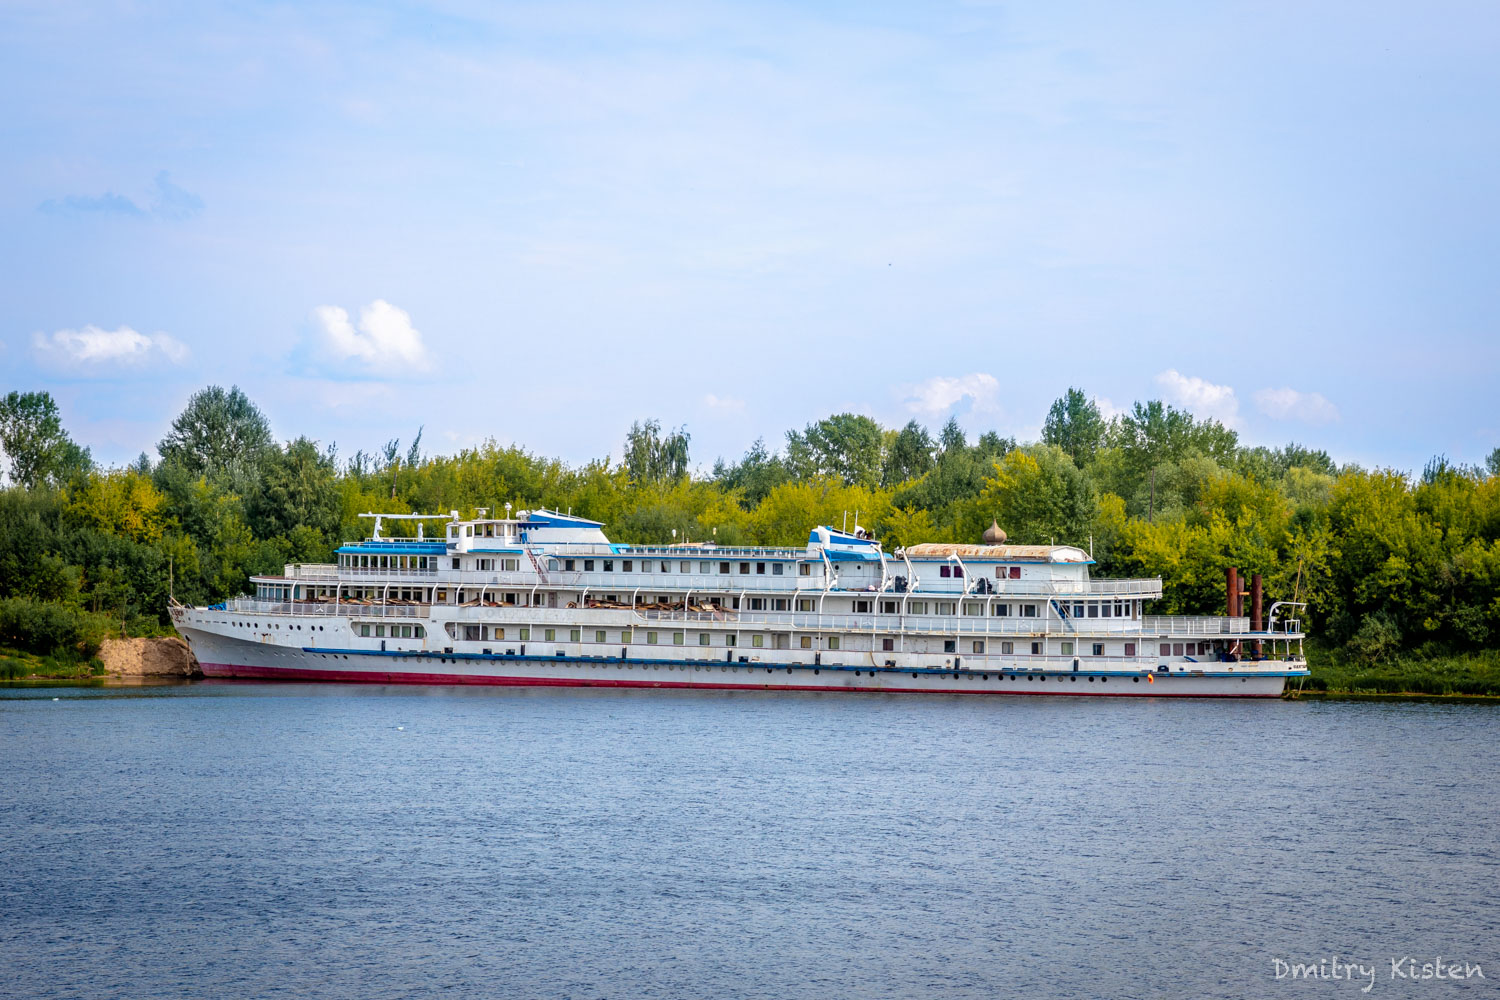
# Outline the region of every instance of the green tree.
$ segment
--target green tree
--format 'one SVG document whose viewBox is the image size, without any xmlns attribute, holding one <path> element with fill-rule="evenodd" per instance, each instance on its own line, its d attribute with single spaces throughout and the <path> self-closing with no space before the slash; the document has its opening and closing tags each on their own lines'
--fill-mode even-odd
<svg viewBox="0 0 1500 1000">
<path fill-rule="evenodd" d="M 327 542 L 336 541 L 342 513 L 333 460 L 307 438 L 300 437 L 281 448 L 269 449 L 262 463 L 260 479 L 248 505 L 251 524 L 260 538 L 289 534 L 300 525 L 310 528 Z"/>
<path fill-rule="evenodd" d="M 785 462 L 780 455 L 769 453 L 763 439 L 757 439 L 739 462 L 729 466 L 720 459 L 715 465 L 712 478 L 726 490 L 739 492 L 743 506 L 747 509 L 753 509 L 773 488 L 790 480 L 790 473 Z"/>
<path fill-rule="evenodd" d="M 1086 544 L 1098 507 L 1097 497 L 1088 479 L 1061 448 L 1051 445 L 1037 445 L 1011 452 L 995 465 L 993 477 L 987 478 L 979 506 L 994 512 L 1012 542 L 1037 544 Z"/>
<path fill-rule="evenodd" d="M 1078 388 L 1069 388 L 1066 393 L 1052 404 L 1043 427 L 1042 442 L 1059 447 L 1072 458 L 1075 464 L 1081 468 L 1091 463 L 1103 440 L 1107 426 L 1096 404 Z"/>
<path fill-rule="evenodd" d="M 219 386 L 209 386 L 191 396 L 184 410 L 173 422 L 171 432 L 157 445 L 164 463 L 185 470 L 191 478 L 201 477 L 226 484 L 235 492 L 246 496 L 254 486 L 261 460 L 273 446 L 268 421 L 264 415 L 236 385 L 227 391 Z"/>
<path fill-rule="evenodd" d="M 87 472 L 92 464 L 88 451 L 74 443 L 63 429 L 58 407 L 48 392 L 12 392 L 0 400 L 0 448 L 8 459 L 10 480 L 24 489 L 32 489 L 45 485 L 56 485 Z"/>
<path fill-rule="evenodd" d="M 886 451 L 881 477 L 882 485 L 893 486 L 920 478 L 933 468 L 936 445 L 925 428 L 913 420 L 893 435 Z"/>
<path fill-rule="evenodd" d="M 829 476 L 835 477 L 847 485 L 860 484 L 871 488 L 879 483 L 882 461 L 883 434 L 879 425 L 869 417 L 843 412 L 808 425 L 803 432 L 787 431 L 787 463 L 797 479 L 807 481 Z"/>
<path fill-rule="evenodd" d="M 677 480 L 687 475 L 690 436 L 684 427 L 663 435 L 660 423 L 654 419 L 643 422 L 633 422 L 626 439 L 624 453 L 624 464 L 632 481 L 638 483 L 657 483 Z"/>
</svg>

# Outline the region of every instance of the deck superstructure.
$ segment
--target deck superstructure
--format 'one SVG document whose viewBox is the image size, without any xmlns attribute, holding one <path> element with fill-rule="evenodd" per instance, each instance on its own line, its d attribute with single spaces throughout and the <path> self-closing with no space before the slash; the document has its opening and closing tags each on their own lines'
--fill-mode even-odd
<svg viewBox="0 0 1500 1000">
<path fill-rule="evenodd" d="M 444 515 L 441 537 L 427 538 L 422 525 L 437 515 L 376 515 L 372 538 L 337 549 L 335 564 L 290 564 L 282 575 L 254 577 L 255 594 L 205 608 L 174 607 L 173 618 L 209 676 L 432 683 L 1123 695 L 1279 696 L 1289 678 L 1305 677 L 1300 624 L 1273 605 L 1268 616 L 1185 617 L 1149 615 L 1149 603 L 1162 595 L 1161 579 L 1093 580 L 1089 552 L 1068 545 L 916 544 L 890 553 L 866 534 L 816 526 L 804 547 L 733 547 L 710 544 L 624 545 L 609 542 L 600 522 L 541 509 L 504 517 Z M 383 538 L 385 520 L 415 520 L 416 537 Z"/>
</svg>

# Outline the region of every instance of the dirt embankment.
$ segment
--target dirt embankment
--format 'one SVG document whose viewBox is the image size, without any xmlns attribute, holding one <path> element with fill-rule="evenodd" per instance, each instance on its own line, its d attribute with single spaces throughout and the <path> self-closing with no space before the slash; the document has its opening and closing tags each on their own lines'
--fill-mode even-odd
<svg viewBox="0 0 1500 1000">
<path fill-rule="evenodd" d="M 134 677 L 188 678 L 201 676 L 198 662 L 185 642 L 178 637 L 106 639 L 98 654 L 109 676 Z"/>
</svg>

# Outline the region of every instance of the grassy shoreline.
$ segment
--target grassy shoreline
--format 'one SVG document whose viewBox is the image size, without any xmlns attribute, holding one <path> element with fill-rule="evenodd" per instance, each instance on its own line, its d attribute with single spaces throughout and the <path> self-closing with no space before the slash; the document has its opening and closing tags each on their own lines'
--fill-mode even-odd
<svg viewBox="0 0 1500 1000">
<path fill-rule="evenodd" d="M 1486 650 L 1471 654 L 1429 657 L 1410 654 L 1380 664 L 1356 664 L 1337 660 L 1326 651 L 1309 650 L 1310 675 L 1300 691 L 1290 690 L 1288 697 L 1413 698 L 1437 698 L 1471 700 L 1500 700 L 1500 650 Z"/>
<path fill-rule="evenodd" d="M 0 682 L 24 682 L 36 680 L 85 680 L 104 676 L 106 668 L 98 658 L 82 661 L 68 661 L 49 656 L 42 656 L 8 647 L 0 647 Z"/>
</svg>

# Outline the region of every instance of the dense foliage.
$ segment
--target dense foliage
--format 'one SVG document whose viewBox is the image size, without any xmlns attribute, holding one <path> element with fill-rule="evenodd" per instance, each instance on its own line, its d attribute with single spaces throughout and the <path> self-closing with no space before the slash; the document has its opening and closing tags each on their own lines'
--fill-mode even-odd
<svg viewBox="0 0 1500 1000">
<path fill-rule="evenodd" d="M 737 462 L 718 461 L 706 476 L 689 473 L 689 434 L 648 421 L 632 425 L 618 464 L 604 458 L 577 467 L 493 442 L 449 456 L 423 456 L 419 433 L 404 453 L 398 440 L 340 463 L 335 449 L 302 438 L 275 444 L 265 416 L 236 388 L 210 387 L 195 395 L 156 450 L 123 469 L 101 469 L 66 434 L 47 393 L 11 393 L 0 401 L 0 446 L 7 456 L 11 483 L 0 500 L 0 643 L 37 652 L 91 656 L 103 623 L 135 634 L 165 630 L 168 591 L 186 603 L 207 603 L 245 590 L 251 574 L 277 571 L 287 561 L 328 561 L 336 544 L 367 533 L 359 513 L 553 507 L 607 522 L 611 537 L 625 542 L 716 541 L 725 544 L 802 544 L 810 525 L 860 523 L 891 547 L 926 540 L 973 541 L 995 519 L 1015 542 L 1066 542 L 1093 547 L 1103 575 L 1160 575 L 1166 582 L 1164 613 L 1219 613 L 1226 565 L 1264 574 L 1271 598 L 1306 600 L 1308 625 L 1347 662 L 1368 664 L 1500 645 L 1500 448 L 1484 469 L 1460 468 L 1436 458 L 1419 477 L 1336 464 L 1326 453 L 1293 444 L 1281 449 L 1241 446 L 1234 431 L 1153 400 L 1107 421 L 1083 391 L 1072 389 L 1047 414 L 1042 441 L 1026 444 L 988 432 L 972 442 L 952 420 L 934 436 L 916 422 L 891 430 L 862 415 L 838 414 L 788 433 L 780 450 L 759 441 Z"/>
</svg>

